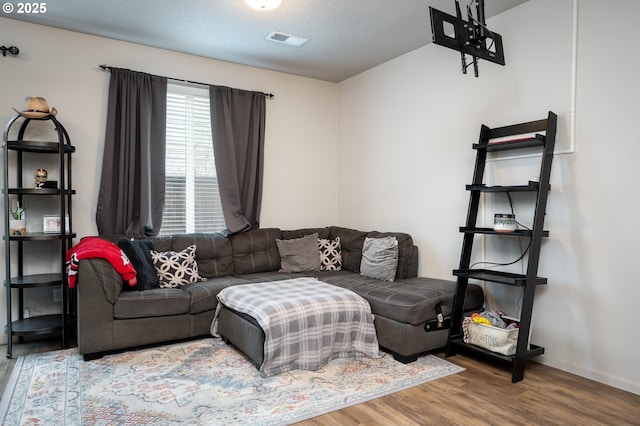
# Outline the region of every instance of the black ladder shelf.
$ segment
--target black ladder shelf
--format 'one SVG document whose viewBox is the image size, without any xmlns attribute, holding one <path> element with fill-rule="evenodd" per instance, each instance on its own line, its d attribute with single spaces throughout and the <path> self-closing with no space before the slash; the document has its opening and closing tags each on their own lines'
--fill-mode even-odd
<svg viewBox="0 0 640 426">
<path fill-rule="evenodd" d="M 526 361 L 544 353 L 543 347 L 528 344 L 536 285 L 547 285 L 547 279 L 537 276 L 542 238 L 550 235 L 543 228 L 550 182 L 550 175 L 556 136 L 557 116 L 551 111 L 545 119 L 501 127 L 492 128 L 482 125 L 479 140 L 473 147 L 477 152 L 472 184 L 465 187 L 470 193 L 466 225 L 460 228 L 463 238 L 459 267 L 452 272 L 457 278 L 457 286 L 452 313 L 452 319 L 445 356 L 451 356 L 462 350 L 510 363 L 512 367 L 512 383 L 523 380 Z M 470 279 L 505 285 L 524 287 L 521 311 L 520 326 L 515 355 L 507 356 L 463 342 L 462 325 L 464 310 L 464 299 Z M 512 232 L 497 232 L 490 228 L 476 228 L 481 193 L 507 193 L 509 192 L 530 192 L 537 195 L 532 230 L 519 230 Z M 470 264 L 475 235 L 494 235 L 512 237 L 527 237 L 531 239 L 528 253 L 526 275 L 485 269 L 470 268 Z M 488 153 L 500 151 L 538 148 L 542 150 L 539 181 L 517 186 L 487 186 L 482 182 Z"/>
</svg>

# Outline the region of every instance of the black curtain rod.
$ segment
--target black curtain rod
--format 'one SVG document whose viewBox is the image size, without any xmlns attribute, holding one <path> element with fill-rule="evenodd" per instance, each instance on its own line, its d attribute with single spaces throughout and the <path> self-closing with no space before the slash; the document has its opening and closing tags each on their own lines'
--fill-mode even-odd
<svg viewBox="0 0 640 426">
<path fill-rule="evenodd" d="M 209 84 L 193 81 L 168 77 L 163 77 L 169 80 L 170 80 L 188 83 L 198 85 L 206 86 L 210 86 Z M 113 67 L 106 65 L 102 64 L 104 65 L 99 65 L 99 67 L 106 71 L 110 71 Z M 262 93 L 268 98 L 273 98 L 276 96 L 271 93 Z"/>
</svg>

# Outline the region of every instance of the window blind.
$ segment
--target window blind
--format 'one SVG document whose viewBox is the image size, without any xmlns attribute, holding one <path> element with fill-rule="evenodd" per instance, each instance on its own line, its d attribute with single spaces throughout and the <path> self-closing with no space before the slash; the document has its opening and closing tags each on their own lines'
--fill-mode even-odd
<svg viewBox="0 0 640 426">
<path fill-rule="evenodd" d="M 166 165 L 165 202 L 161 235 L 196 232 L 217 232 L 226 229 L 219 194 L 212 142 L 208 90 L 169 83 L 167 96 Z"/>
</svg>

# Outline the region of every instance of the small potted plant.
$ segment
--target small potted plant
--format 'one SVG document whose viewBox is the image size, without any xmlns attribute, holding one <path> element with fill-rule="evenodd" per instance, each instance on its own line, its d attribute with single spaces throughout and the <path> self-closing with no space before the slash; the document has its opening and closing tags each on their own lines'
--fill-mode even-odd
<svg viewBox="0 0 640 426">
<path fill-rule="evenodd" d="M 10 235 L 26 235 L 26 219 L 25 215 L 26 207 L 20 207 L 19 201 L 15 210 L 11 210 L 11 216 L 9 222 L 9 227 Z"/>
</svg>

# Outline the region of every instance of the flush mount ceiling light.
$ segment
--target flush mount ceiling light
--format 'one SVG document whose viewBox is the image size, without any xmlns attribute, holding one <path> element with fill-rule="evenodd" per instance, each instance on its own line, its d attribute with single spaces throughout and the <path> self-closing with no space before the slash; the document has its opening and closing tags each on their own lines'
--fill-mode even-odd
<svg viewBox="0 0 640 426">
<path fill-rule="evenodd" d="M 266 11 L 275 9 L 280 5 L 282 0 L 244 0 L 248 5 L 254 9 L 262 11 Z"/>
</svg>

